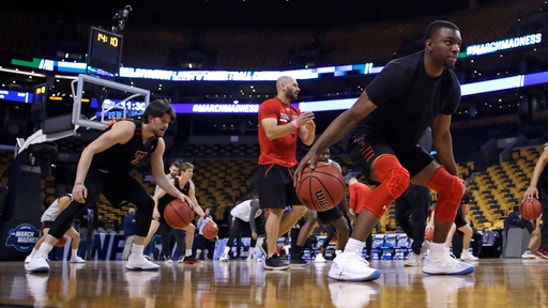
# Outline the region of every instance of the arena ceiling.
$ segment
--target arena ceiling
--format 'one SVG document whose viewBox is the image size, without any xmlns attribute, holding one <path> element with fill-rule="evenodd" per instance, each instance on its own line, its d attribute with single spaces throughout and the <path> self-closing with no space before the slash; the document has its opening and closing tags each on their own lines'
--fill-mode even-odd
<svg viewBox="0 0 548 308">
<path fill-rule="evenodd" d="M 432 15 L 437 15 L 466 8 L 471 4 L 481 5 L 501 0 L 421 0 L 412 1 L 404 0 L 363 1 L 343 0 L 336 1 L 328 0 L 187 0 L 178 2 L 166 0 L 148 1 L 117 1 L 95 0 L 69 4 L 64 1 L 37 1 L 31 5 L 21 2 L 11 1 L 2 5 L 10 9 L 20 9 L 33 11 L 53 13 L 68 16 L 95 16 L 101 18 L 114 16 L 116 12 L 130 6 L 131 10 L 129 17 L 129 22 L 137 22 L 185 26 L 244 26 L 255 27 L 314 26 L 337 25 L 352 23 L 385 20 Z"/>
</svg>

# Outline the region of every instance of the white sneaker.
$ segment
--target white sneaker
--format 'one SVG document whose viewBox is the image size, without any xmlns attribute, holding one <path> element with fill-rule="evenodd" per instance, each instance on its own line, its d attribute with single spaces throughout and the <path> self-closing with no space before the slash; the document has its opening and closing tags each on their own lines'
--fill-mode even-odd
<svg viewBox="0 0 548 308">
<path fill-rule="evenodd" d="M 33 258 L 32 257 L 30 254 L 25 258 L 24 263 L 27 264 L 31 262 L 29 261 Z"/>
<path fill-rule="evenodd" d="M 479 258 L 474 256 L 475 255 L 470 254 L 469 251 L 463 251 L 461 254 L 460 260 L 463 261 L 475 261 L 479 260 Z"/>
<path fill-rule="evenodd" d="M 368 262 L 359 255 L 354 252 L 345 252 L 337 255 L 333 261 L 328 276 L 331 278 L 339 280 L 356 281 L 364 281 L 373 280 L 379 278 L 381 274 L 379 270 L 371 268 Z"/>
<path fill-rule="evenodd" d="M 47 256 L 41 253 L 37 252 L 31 259 L 27 265 L 25 269 L 29 272 L 49 272 L 50 268 L 48 262 Z"/>
<path fill-rule="evenodd" d="M 475 268 L 474 266 L 463 262 L 460 262 L 453 257 L 446 253 L 444 256 L 438 259 L 434 259 L 431 257 L 427 257 L 424 263 L 423 268 L 423 273 L 433 275 L 463 275 L 468 274 L 474 272 Z"/>
<path fill-rule="evenodd" d="M 134 270 L 153 271 L 157 270 L 161 267 L 160 266 L 152 262 L 147 260 L 144 256 L 134 257 L 130 257 L 125 266 L 125 269 L 130 271 Z"/>
<path fill-rule="evenodd" d="M 404 261 L 404 266 L 417 266 L 421 264 L 422 256 L 421 254 L 415 254 L 414 252 L 410 252 L 408 256 L 408 259 Z"/>
<path fill-rule="evenodd" d="M 327 261 L 320 252 L 316 257 L 314 261 L 316 263 L 326 263 Z"/>
<path fill-rule="evenodd" d="M 82 258 L 78 256 L 75 256 L 71 257 L 71 258 L 69 262 L 72 263 L 86 263 L 86 261 Z"/>
<path fill-rule="evenodd" d="M 526 250 L 525 250 L 523 254 L 522 253 L 521 258 L 526 259 L 534 259 L 537 257 L 531 252 L 532 251 L 528 249 Z"/>
<path fill-rule="evenodd" d="M 219 261 L 226 262 L 230 261 L 229 260 L 229 256 L 225 254 L 223 254 L 219 259 Z"/>
</svg>

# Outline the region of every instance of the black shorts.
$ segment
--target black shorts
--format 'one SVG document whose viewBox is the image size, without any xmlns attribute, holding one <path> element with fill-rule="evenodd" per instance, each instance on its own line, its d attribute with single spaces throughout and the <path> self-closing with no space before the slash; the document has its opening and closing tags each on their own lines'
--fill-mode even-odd
<svg viewBox="0 0 548 308">
<path fill-rule="evenodd" d="M 287 206 L 298 205 L 302 204 L 297 195 L 293 183 L 293 176 L 295 168 L 289 168 L 279 165 L 273 164 L 271 165 L 258 165 L 257 174 L 257 184 L 261 210 L 262 209 L 269 208 L 282 209 Z"/>
<path fill-rule="evenodd" d="M 46 228 L 50 229 L 48 228 L 52 228 L 51 227 L 54 222 L 55 221 L 43 221 L 42 224 L 42 230 L 46 229 Z"/>
<path fill-rule="evenodd" d="M 371 180 L 371 165 L 375 160 L 378 157 L 383 154 L 391 154 L 395 155 L 403 167 L 409 172 L 411 177 L 412 177 L 418 173 L 434 160 L 434 158 L 417 144 L 415 147 L 405 150 L 395 150 L 383 137 L 375 136 L 374 140 L 369 140 L 367 136 L 364 135 L 355 139 L 350 143 L 349 148 L 350 157 L 354 165 L 360 167 L 369 180 Z"/>
<path fill-rule="evenodd" d="M 318 211 L 317 213 L 317 217 L 319 221 L 323 224 L 328 224 L 337 219 L 344 216 L 343 215 L 343 214 L 337 205 L 335 207 L 329 210 L 325 211 Z"/>
</svg>

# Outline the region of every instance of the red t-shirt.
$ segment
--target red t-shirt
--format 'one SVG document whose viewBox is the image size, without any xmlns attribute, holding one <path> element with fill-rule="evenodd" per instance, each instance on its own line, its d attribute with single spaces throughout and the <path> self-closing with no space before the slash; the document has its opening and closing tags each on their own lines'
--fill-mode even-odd
<svg viewBox="0 0 548 308">
<path fill-rule="evenodd" d="M 371 191 L 371 189 L 365 184 L 360 182 L 356 182 L 349 186 L 350 197 L 349 200 L 349 206 L 356 215 L 359 214 L 364 207 L 366 201 Z"/>
<path fill-rule="evenodd" d="M 276 97 L 265 101 L 261 104 L 258 115 L 259 128 L 258 131 L 258 136 L 260 148 L 260 155 L 258 161 L 259 165 L 277 164 L 287 167 L 294 167 L 297 163 L 296 156 L 298 133 L 297 128 L 291 133 L 279 138 L 270 140 L 267 137 L 261 122 L 263 119 L 272 118 L 277 119 L 277 125 L 284 125 L 298 118 L 302 111 L 293 106 L 284 104 L 281 100 Z"/>
</svg>

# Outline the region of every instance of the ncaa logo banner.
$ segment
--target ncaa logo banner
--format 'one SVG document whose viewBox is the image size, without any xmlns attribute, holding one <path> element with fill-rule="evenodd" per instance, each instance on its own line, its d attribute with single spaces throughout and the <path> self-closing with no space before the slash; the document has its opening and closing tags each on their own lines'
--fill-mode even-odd
<svg viewBox="0 0 548 308">
<path fill-rule="evenodd" d="M 31 251 L 35 244 L 38 240 L 40 236 L 40 231 L 31 224 L 21 224 L 9 231 L 9 236 L 6 237 L 6 241 L 5 246 L 12 246 L 19 251 L 24 252 Z"/>
</svg>

